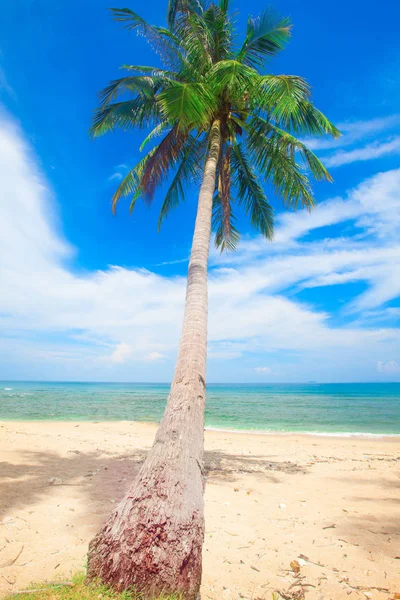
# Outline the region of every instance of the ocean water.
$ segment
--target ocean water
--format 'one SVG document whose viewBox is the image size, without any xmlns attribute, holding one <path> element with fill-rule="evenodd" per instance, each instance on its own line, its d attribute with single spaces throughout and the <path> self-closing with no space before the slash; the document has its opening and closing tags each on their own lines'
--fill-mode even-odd
<svg viewBox="0 0 400 600">
<path fill-rule="evenodd" d="M 267 385 L 245 384 L 212 384 L 207 386 L 206 427 L 215 429 L 284 432 L 305 432 L 319 434 L 351 434 L 400 435 L 400 383 L 356 383 L 352 384 L 271 384 Z M 0 420 L 120 421 L 125 420 L 160 422 L 169 390 L 168 384 L 16 382 L 0 382 Z"/>
</svg>

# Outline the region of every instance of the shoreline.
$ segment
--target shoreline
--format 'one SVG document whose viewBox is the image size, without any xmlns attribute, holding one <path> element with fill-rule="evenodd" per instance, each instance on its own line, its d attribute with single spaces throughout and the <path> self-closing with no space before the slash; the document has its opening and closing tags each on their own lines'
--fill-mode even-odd
<svg viewBox="0 0 400 600">
<path fill-rule="evenodd" d="M 204 431 L 211 432 L 240 435 L 275 436 L 283 437 L 302 436 L 324 438 L 342 438 L 393 439 L 400 438 L 400 433 L 353 432 L 349 431 L 344 432 L 316 431 L 305 431 L 299 430 L 293 431 L 265 429 L 243 429 L 227 428 L 212 426 L 205 426 Z M 0 417 L 0 425 L 4 424 L 33 423 L 46 423 L 53 424 L 57 423 L 64 424 L 114 424 L 123 423 L 131 425 L 147 425 L 153 427 L 158 427 L 160 423 L 153 421 L 115 420 L 101 420 L 97 421 L 92 419 L 78 420 L 80 419 L 5 419 Z"/>
</svg>

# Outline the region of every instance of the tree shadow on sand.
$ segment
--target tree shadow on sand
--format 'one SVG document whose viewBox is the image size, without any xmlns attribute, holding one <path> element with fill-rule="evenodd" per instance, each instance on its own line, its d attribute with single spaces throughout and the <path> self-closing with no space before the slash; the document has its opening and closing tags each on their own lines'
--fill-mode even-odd
<svg viewBox="0 0 400 600">
<path fill-rule="evenodd" d="M 73 449 L 64 455 L 48 450 L 42 452 L 34 451 L 20 452 L 21 464 L 0 462 L 0 517 L 3 518 L 15 508 L 20 509 L 28 508 L 38 503 L 51 494 L 55 486 L 66 486 L 78 488 L 79 495 L 83 492 L 87 499 L 85 505 L 89 513 L 105 518 L 112 508 L 112 503 L 116 503 L 121 499 L 138 472 L 146 456 L 146 451 L 139 450 L 124 454 L 97 452 L 81 452 Z M 271 483 L 280 483 L 276 473 L 280 472 L 290 474 L 305 472 L 304 467 L 290 462 L 271 462 L 260 456 L 247 456 L 233 455 L 218 451 L 205 452 L 205 476 L 212 481 L 234 481 L 243 474 L 252 473 L 267 477 Z"/>
</svg>

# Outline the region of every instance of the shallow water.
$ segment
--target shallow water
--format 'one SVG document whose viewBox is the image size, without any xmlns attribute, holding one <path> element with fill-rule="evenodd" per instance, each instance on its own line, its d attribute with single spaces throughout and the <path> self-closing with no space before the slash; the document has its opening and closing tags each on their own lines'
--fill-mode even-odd
<svg viewBox="0 0 400 600">
<path fill-rule="evenodd" d="M 348 384 L 273 384 L 267 385 L 245 384 L 212 384 L 207 387 L 206 427 L 215 429 L 344 434 L 400 434 L 400 383 Z M 167 384 L 88 383 L 10 382 L 0 382 L 0 420 L 79 420 L 101 421 L 128 420 L 156 422 L 161 419 L 169 389 Z"/>
</svg>

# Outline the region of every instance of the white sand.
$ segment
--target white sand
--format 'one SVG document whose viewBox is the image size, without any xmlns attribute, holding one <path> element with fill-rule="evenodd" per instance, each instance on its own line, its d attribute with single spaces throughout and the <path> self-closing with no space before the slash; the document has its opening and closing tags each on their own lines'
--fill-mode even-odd
<svg viewBox="0 0 400 600">
<path fill-rule="evenodd" d="M 348 438 L 245 434 L 206 432 L 206 444 L 209 473 L 206 489 L 206 537 L 204 549 L 203 599 L 271 599 L 273 590 L 296 592 L 302 589 L 309 600 L 356 598 L 389 599 L 400 589 L 400 438 Z M 149 424 L 125 422 L 109 423 L 1 422 L 0 427 L 0 499 L 0 594 L 22 589 L 32 582 L 68 578 L 72 572 L 83 569 L 88 543 L 128 486 L 152 442 L 156 428 Z M 297 578 L 291 572 L 290 562 L 306 555 Z M 57 477 L 55 486 L 48 481 Z"/>
</svg>

